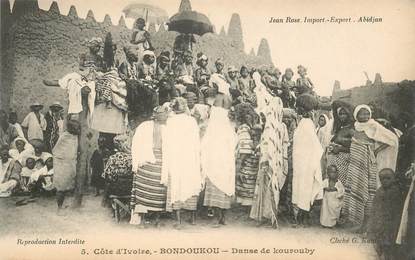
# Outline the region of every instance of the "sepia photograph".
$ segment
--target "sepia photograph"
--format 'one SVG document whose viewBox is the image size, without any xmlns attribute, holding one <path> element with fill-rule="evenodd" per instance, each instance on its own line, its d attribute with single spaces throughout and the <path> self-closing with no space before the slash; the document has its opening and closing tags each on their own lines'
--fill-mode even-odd
<svg viewBox="0 0 415 260">
<path fill-rule="evenodd" d="M 0 147 L 0 260 L 93 259 L 296 259 L 415 260 L 415 0 L 348 1 L 266 0 L 1 0 Z"/>
</svg>

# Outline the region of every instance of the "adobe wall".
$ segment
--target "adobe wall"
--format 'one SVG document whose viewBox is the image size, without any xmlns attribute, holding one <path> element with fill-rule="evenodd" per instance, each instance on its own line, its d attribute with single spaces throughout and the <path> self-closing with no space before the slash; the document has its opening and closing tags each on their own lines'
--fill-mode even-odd
<svg viewBox="0 0 415 260">
<path fill-rule="evenodd" d="M 113 25 L 110 18 L 106 16 L 103 22 L 96 22 L 91 10 L 85 19 L 78 17 L 76 10 L 73 6 L 67 15 L 62 15 L 56 2 L 53 2 L 48 11 L 37 9 L 37 1 L 29 0 L 36 4 L 29 10 L 20 10 L 25 7 L 14 8 L 17 12 L 7 15 L 7 24 L 2 18 L 2 45 L 1 108 L 17 111 L 20 121 L 29 111 L 29 105 L 36 100 L 48 107 L 52 102 L 57 101 L 66 106 L 65 92 L 58 88 L 47 87 L 42 84 L 42 79 L 57 79 L 72 71 L 77 67 L 79 54 L 88 50 L 83 44 L 84 39 L 98 36 L 104 39 L 107 32 L 112 32 L 113 40 L 118 46 L 116 59 L 123 60 L 122 46 L 126 45 L 129 40 L 132 31 L 126 27 L 122 17 L 117 25 Z M 272 65 L 271 61 L 265 58 L 246 54 L 232 46 L 232 40 L 225 35 L 207 34 L 198 38 L 198 42 L 194 47 L 194 53 L 202 51 L 208 55 L 212 69 L 215 59 L 223 56 L 226 66 L 231 65 L 240 66 L 244 64 L 251 66 L 258 66 L 262 64 Z M 171 50 L 176 34 L 175 32 L 167 32 L 163 27 L 153 35 L 153 40 L 156 50 L 156 54 L 165 49 Z M 16 0 L 15 5 L 23 2 Z"/>
<path fill-rule="evenodd" d="M 415 113 L 415 90 L 415 81 L 404 80 L 404 81 L 397 83 L 382 83 L 381 85 L 363 86 L 353 88 L 344 90 L 335 89 L 332 94 L 332 100 L 340 99 L 355 105 L 372 103 L 377 107 L 382 110 L 383 114 L 389 116 L 391 120 L 396 122 L 402 120 L 402 114 L 408 114 L 405 116 L 410 116 L 414 117 Z"/>
</svg>

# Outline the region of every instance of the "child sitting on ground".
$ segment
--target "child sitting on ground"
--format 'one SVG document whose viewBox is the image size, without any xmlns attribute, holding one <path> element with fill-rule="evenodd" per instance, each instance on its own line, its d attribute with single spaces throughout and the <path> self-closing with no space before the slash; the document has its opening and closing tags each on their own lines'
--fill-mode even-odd
<svg viewBox="0 0 415 260">
<path fill-rule="evenodd" d="M 36 163 L 35 169 L 30 178 L 29 185 L 29 189 L 32 193 L 32 197 L 36 197 L 38 195 L 42 193 L 46 194 L 50 194 L 54 189 L 52 181 L 53 179 L 53 158 L 51 154 L 49 154 L 44 158 L 44 162 L 41 158 Z"/>
<path fill-rule="evenodd" d="M 27 192 L 29 191 L 29 187 L 30 181 L 32 174 L 36 171 L 35 167 L 36 163 L 35 159 L 31 157 L 30 157 L 26 159 L 25 167 L 22 168 L 21 177 L 21 188 L 23 192 Z"/>
<path fill-rule="evenodd" d="M 387 168 L 380 170 L 379 175 L 381 186 L 376 192 L 373 203 L 373 207 L 368 226 L 368 237 L 375 242 L 375 248 L 378 256 L 385 260 L 394 259 L 403 259 L 398 256 L 398 248 L 396 244 L 396 239 L 400 223 L 404 197 L 395 179 L 395 175 L 394 170 Z"/>
<path fill-rule="evenodd" d="M 46 167 L 42 168 L 42 173 L 40 177 L 41 184 L 42 188 L 45 192 L 49 194 L 53 193 L 54 188 L 53 181 L 53 176 L 54 172 L 53 167 L 53 157 L 49 157 L 45 162 L 45 166 Z"/>
<path fill-rule="evenodd" d="M 327 172 L 328 178 L 323 181 L 324 192 L 321 210 L 320 215 L 320 222 L 322 226 L 327 227 L 334 227 L 337 223 L 339 219 L 341 210 L 343 206 L 344 196 L 345 191 L 343 185 L 338 179 L 338 171 L 336 165 L 331 165 L 327 167 Z"/>
</svg>

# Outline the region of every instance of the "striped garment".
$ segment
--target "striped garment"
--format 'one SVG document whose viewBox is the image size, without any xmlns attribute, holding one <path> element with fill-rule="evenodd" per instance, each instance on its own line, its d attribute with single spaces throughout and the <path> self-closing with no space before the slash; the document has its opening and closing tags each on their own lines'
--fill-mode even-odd
<svg viewBox="0 0 415 260">
<path fill-rule="evenodd" d="M 136 174 L 134 174 L 133 183 L 131 203 L 137 213 L 146 213 L 149 211 L 164 211 L 166 207 L 166 187 L 160 183 L 161 177 L 162 155 L 161 149 L 155 148 L 153 149 L 156 160 L 156 163 L 147 163 L 140 167 L 138 169 Z"/>
<path fill-rule="evenodd" d="M 329 153 L 327 156 L 327 166 L 332 165 L 336 165 L 336 166 L 338 170 L 339 180 L 343 183 L 341 184 L 346 185 L 347 174 L 350 161 L 350 153 L 346 153 L 340 152 L 337 154 L 333 154 Z"/>
<path fill-rule="evenodd" d="M 251 137 L 250 129 L 248 125 L 244 124 L 239 127 L 238 132 L 238 144 L 237 148 L 238 158 L 237 160 L 242 160 L 241 156 L 245 155 L 244 159 L 239 163 L 241 164 L 237 179 L 236 180 L 236 198 L 237 202 L 245 206 L 249 206 L 252 205 L 252 201 L 254 194 L 256 181 L 258 172 L 259 162 L 259 156 L 255 154 L 253 141 Z"/>
<path fill-rule="evenodd" d="M 203 205 L 209 207 L 215 207 L 223 209 L 229 209 L 231 206 L 232 197 L 227 195 L 216 187 L 209 179 L 207 176 L 206 180 L 205 195 Z"/>
<path fill-rule="evenodd" d="M 370 215 L 377 186 L 377 179 L 376 181 L 377 169 L 376 160 L 372 152 L 371 144 L 363 142 L 353 138 L 350 149 L 350 162 L 347 175 L 345 189 L 346 189 L 345 200 L 345 209 L 348 220 L 357 225 L 362 225 L 365 218 L 366 218 Z"/>
</svg>

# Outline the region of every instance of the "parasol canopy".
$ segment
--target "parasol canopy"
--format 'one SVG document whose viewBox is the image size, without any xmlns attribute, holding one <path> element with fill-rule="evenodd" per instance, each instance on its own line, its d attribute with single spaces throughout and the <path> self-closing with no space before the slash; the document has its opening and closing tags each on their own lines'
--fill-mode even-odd
<svg viewBox="0 0 415 260">
<path fill-rule="evenodd" d="M 169 19 L 168 28 L 169 31 L 175 31 L 180 33 L 191 34 L 196 34 L 200 36 L 206 33 L 213 33 L 213 27 L 209 19 L 205 14 L 199 13 L 195 11 L 183 11 L 174 15 Z"/>
<path fill-rule="evenodd" d="M 167 12 L 163 9 L 156 6 L 151 5 L 142 3 L 132 3 L 127 6 L 123 9 L 123 13 L 124 13 L 126 18 L 135 18 L 133 19 L 141 18 L 145 19 L 146 22 L 152 23 L 161 24 L 167 21 L 168 20 L 168 16 Z"/>
</svg>

